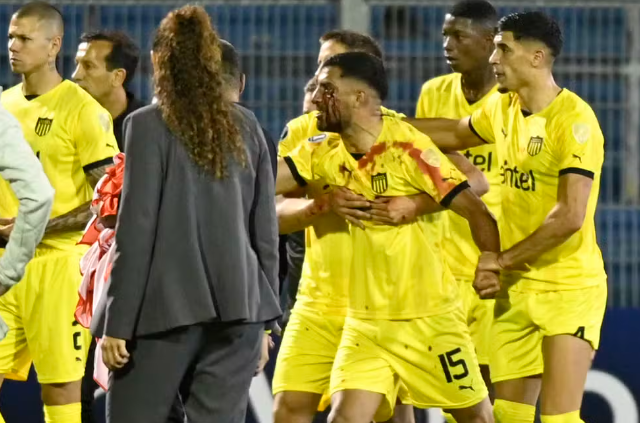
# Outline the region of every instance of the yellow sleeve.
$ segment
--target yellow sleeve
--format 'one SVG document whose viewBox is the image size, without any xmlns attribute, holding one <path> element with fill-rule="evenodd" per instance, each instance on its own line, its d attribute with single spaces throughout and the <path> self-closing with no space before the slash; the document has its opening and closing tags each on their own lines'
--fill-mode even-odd
<svg viewBox="0 0 640 423">
<path fill-rule="evenodd" d="M 431 101 L 430 96 L 430 92 L 428 82 L 423 85 L 416 107 L 416 115 L 415 113 L 416 118 L 422 118 L 433 117 L 429 115 L 428 106 Z"/>
<path fill-rule="evenodd" d="M 501 94 L 496 93 L 485 102 L 482 107 L 476 110 L 471 116 L 469 123 L 469 128 L 474 134 L 487 143 L 492 143 L 490 144 L 496 143 L 493 126 L 494 114 L 498 111 L 497 107 L 500 103 L 501 98 Z"/>
<path fill-rule="evenodd" d="M 602 168 L 604 157 L 604 138 L 595 116 L 575 115 L 562 121 L 556 133 L 559 135 L 554 141 L 557 159 L 559 166 L 559 176 L 569 173 L 575 173 L 594 178 L 595 174 L 600 174 Z"/>
<path fill-rule="evenodd" d="M 294 150 L 306 140 L 308 135 L 308 131 L 300 125 L 302 117 L 299 117 L 288 122 L 281 135 L 278 147 L 278 153 L 280 157 L 285 157 Z"/>
<path fill-rule="evenodd" d="M 411 173 L 409 176 L 413 184 L 419 189 L 428 194 L 443 206 L 448 207 L 457 194 L 469 187 L 466 176 L 451 162 L 445 154 L 441 152 L 429 138 L 419 133 L 413 144 L 415 148 L 408 155 L 407 160 L 413 161 L 412 165 L 407 167 Z"/>
<path fill-rule="evenodd" d="M 404 114 L 381 106 L 381 114 L 384 116 L 393 117 L 398 119 L 402 119 L 406 117 L 406 115 Z"/>
<path fill-rule="evenodd" d="M 110 114 L 96 102 L 86 102 L 80 110 L 77 116 L 77 122 L 74 135 L 75 144 L 80 158 L 81 165 L 87 170 L 107 164 L 112 162 L 112 157 L 119 152 L 113 130 L 113 122 Z"/>
<path fill-rule="evenodd" d="M 314 142 L 306 141 L 298 145 L 299 146 L 282 158 L 286 163 L 299 186 L 303 187 L 312 182 L 325 181 L 327 176 L 326 173 L 326 161 L 322 161 L 328 150 L 326 139 L 326 134 L 322 134 L 325 136 L 325 141 L 319 142 Z"/>
</svg>

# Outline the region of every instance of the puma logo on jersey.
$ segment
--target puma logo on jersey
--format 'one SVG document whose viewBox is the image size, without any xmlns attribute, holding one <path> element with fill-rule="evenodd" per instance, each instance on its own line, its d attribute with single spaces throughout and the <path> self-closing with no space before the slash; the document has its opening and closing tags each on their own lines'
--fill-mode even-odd
<svg viewBox="0 0 640 423">
<path fill-rule="evenodd" d="M 458 387 L 460 391 L 466 390 L 470 390 L 474 392 L 475 392 L 475 390 L 472 385 L 473 384 L 473 380 L 472 380 L 470 385 L 466 386 L 467 385 L 459 385 Z"/>
<path fill-rule="evenodd" d="M 327 134 L 325 133 L 310 137 L 308 140 L 308 142 L 313 143 L 321 142 L 327 138 Z"/>
<path fill-rule="evenodd" d="M 581 157 L 575 154 L 572 154 L 573 157 L 578 159 L 580 162 L 581 164 L 582 162 L 582 161 Z"/>
</svg>

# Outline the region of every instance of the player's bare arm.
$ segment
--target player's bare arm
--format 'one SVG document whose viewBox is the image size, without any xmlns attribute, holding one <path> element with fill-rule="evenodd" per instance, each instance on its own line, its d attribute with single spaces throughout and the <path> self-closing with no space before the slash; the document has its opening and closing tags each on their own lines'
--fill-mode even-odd
<svg viewBox="0 0 640 423">
<path fill-rule="evenodd" d="M 481 257 L 478 267 L 489 270 L 513 269 L 513 270 L 525 268 L 535 262 L 539 256 L 552 249 L 557 247 L 565 242 L 582 227 L 585 217 L 589 198 L 593 182 L 592 178 L 574 173 L 569 173 L 559 177 L 558 194 L 557 203 L 547 216 L 543 224 L 530 235 L 509 249 L 498 254 L 494 253 L 484 253 Z"/>
<path fill-rule="evenodd" d="M 453 198 L 449 206 L 450 209 L 467 220 L 475 243 L 478 247 L 480 251 L 495 254 L 497 255 L 500 250 L 500 242 L 497 222 L 484 203 L 469 189 L 465 189 Z M 500 290 L 500 286 L 498 276 L 496 269 L 482 269 L 476 272 L 476 276 L 474 282 L 474 287 L 481 298 L 492 298 Z"/>
<path fill-rule="evenodd" d="M 49 233 L 73 231 L 83 230 L 91 218 L 93 213 L 90 210 L 91 201 L 88 201 L 80 206 L 64 214 L 50 220 L 46 228 L 45 233 Z M 86 171 L 85 174 L 88 181 L 92 188 L 94 188 L 105 173 L 106 169 L 112 165 L 110 164 Z"/>
<path fill-rule="evenodd" d="M 485 142 L 473 132 L 470 126 L 470 116 L 459 120 L 440 118 L 405 118 L 404 120 L 412 125 L 421 132 L 429 136 L 436 145 L 444 152 L 458 151 L 482 145 Z"/>
<path fill-rule="evenodd" d="M 286 204 L 290 199 L 284 200 L 285 204 L 279 205 L 278 216 L 280 222 L 284 219 L 285 227 L 280 229 L 280 233 L 289 233 L 281 231 L 286 230 L 290 232 L 308 227 L 321 211 L 325 211 L 324 201 L 328 200 L 332 211 L 358 227 L 364 227 L 360 219 L 370 219 L 371 215 L 362 210 L 370 208 L 370 203 L 363 197 L 353 193 L 344 187 L 337 187 L 332 190 L 327 199 L 318 199 L 317 205 L 315 200 L 306 200 L 307 204 L 297 203 Z M 299 177 L 295 177 L 285 159 L 279 158 L 278 163 L 278 171 L 276 181 L 276 195 L 283 195 L 295 192 L 306 185 L 306 181 Z M 304 213 L 292 217 L 293 221 L 285 222 L 292 216 L 287 216 L 286 213 Z M 305 211 L 301 211 L 301 207 L 310 207 Z M 297 229 L 291 230 L 292 226 Z M 312 211 L 315 213 L 307 213 Z"/>
</svg>

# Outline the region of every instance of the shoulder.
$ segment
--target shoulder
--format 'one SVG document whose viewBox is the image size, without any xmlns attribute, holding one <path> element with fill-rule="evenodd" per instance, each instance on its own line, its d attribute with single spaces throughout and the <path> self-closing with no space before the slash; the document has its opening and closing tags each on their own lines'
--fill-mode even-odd
<svg viewBox="0 0 640 423">
<path fill-rule="evenodd" d="M 427 135 L 421 132 L 409 123 L 399 118 L 384 116 L 384 123 L 386 127 L 385 132 L 385 142 L 400 143 L 407 143 L 415 144 L 416 146 L 427 144 L 432 145 L 433 143 Z"/>
<path fill-rule="evenodd" d="M 423 94 L 434 92 L 435 93 L 439 92 L 450 91 L 453 86 L 458 82 L 460 78 L 460 74 L 456 73 L 449 73 L 451 74 L 442 75 L 428 80 L 422 85 L 421 92 Z"/>
<path fill-rule="evenodd" d="M 580 143 L 584 143 L 588 139 L 595 137 L 604 142 L 604 138 L 596 115 L 590 105 L 576 94 L 568 90 L 564 89 L 558 102 L 550 113 L 549 121 L 547 126 L 548 130 L 564 139 L 568 136 L 573 138 Z"/>
</svg>

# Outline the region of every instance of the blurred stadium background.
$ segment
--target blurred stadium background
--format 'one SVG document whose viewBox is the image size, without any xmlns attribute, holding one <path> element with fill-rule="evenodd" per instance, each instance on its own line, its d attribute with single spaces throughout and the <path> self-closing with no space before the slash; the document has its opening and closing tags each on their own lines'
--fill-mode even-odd
<svg viewBox="0 0 640 423">
<path fill-rule="evenodd" d="M 556 80 L 589 102 L 596 111 L 606 139 L 606 154 L 597 219 L 598 235 L 609 275 L 609 312 L 605 321 L 602 347 L 589 380 L 582 419 L 596 423 L 637 423 L 640 397 L 640 365 L 635 358 L 639 345 L 640 309 L 640 0 L 614 1 L 597 0 L 593 1 L 495 0 L 501 14 L 534 8 L 543 9 L 557 18 L 564 32 L 565 48 L 555 68 Z M 390 72 L 390 97 L 386 106 L 413 115 L 422 82 L 449 71 L 442 57 L 441 25 L 447 9 L 455 1 L 433 0 L 297 0 L 238 0 L 197 2 L 206 7 L 218 32 L 239 50 L 247 80 L 243 101 L 252 108 L 263 125 L 277 137 L 288 120 L 300 114 L 304 84 L 315 72 L 319 36 L 328 30 L 342 28 L 368 32 L 382 44 Z M 131 89 L 141 99 L 151 101 L 152 89 L 149 49 L 155 28 L 168 11 L 185 3 L 165 0 L 101 1 L 54 1 L 61 9 L 67 26 L 59 65 L 64 77 L 71 77 L 79 35 L 86 31 L 99 28 L 122 29 L 135 39 L 143 53 L 140 67 Z M 0 405 L 8 423 L 28 423 L 42 421 L 35 385 L 8 384 L 0 399 Z M 268 379 L 257 379 L 253 391 L 253 413 L 249 418 L 261 423 L 270 421 Z M 23 2 L 0 0 L 0 39 L 5 40 L 10 16 Z M 0 85 L 9 87 L 18 81 L 10 72 L 7 49 L 0 49 Z M 430 422 L 440 421 L 432 413 Z"/>
</svg>

